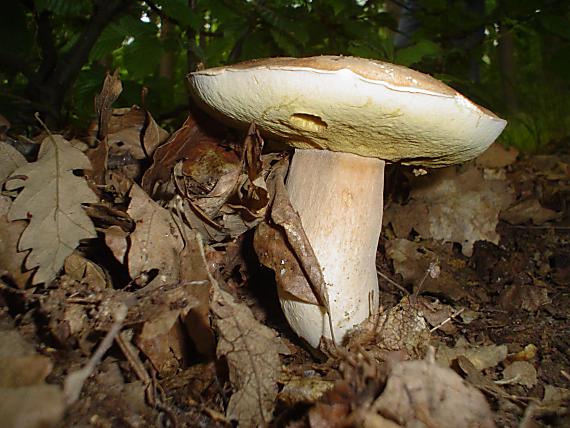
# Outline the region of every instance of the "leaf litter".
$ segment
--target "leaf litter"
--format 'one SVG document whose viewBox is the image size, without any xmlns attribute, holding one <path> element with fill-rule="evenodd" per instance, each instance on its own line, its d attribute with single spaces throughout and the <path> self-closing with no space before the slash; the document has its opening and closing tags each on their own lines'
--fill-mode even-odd
<svg viewBox="0 0 570 428">
<path fill-rule="evenodd" d="M 121 85 L 116 76 L 109 75 L 97 105 L 98 118 L 87 140 L 89 164 L 78 142 L 44 134 L 39 155 L 29 164 L 9 147 L 9 161 L 0 164 L 5 181 L 0 216 L 0 291 L 3 303 L 2 322 L 34 344 L 23 355 L 17 346 L 2 347 L 2 379 L 16 382 L 0 391 L 12 418 L 28 418 L 29 426 L 68 426 L 125 424 L 135 426 L 258 426 L 325 427 L 566 426 L 569 418 L 568 329 L 568 297 L 564 290 L 570 280 L 567 201 L 570 194 L 570 159 L 554 156 L 526 157 L 497 145 L 472 164 L 417 176 L 395 166 L 387 175 L 401 178 L 387 188 L 389 211 L 377 258 L 383 308 L 353 332 L 343 347 L 324 342 L 319 352 L 307 352 L 279 315 L 272 275 L 259 269 L 260 262 L 274 269 L 279 284 L 302 299 L 326 305 L 326 290 L 301 224 L 290 204 L 284 186 L 288 156 L 265 151 L 263 138 L 253 126 L 240 137 L 201 115 L 191 116 L 169 137 L 142 108 L 113 109 Z M 88 230 L 61 227 L 52 214 L 61 212 Z M 33 232 L 34 239 L 28 246 L 22 236 Z M 58 199 L 55 189 L 66 189 L 64 200 Z M 259 260 L 252 256 L 252 244 L 258 249 Z M 66 237 L 64 245 L 52 237 Z"/>
</svg>

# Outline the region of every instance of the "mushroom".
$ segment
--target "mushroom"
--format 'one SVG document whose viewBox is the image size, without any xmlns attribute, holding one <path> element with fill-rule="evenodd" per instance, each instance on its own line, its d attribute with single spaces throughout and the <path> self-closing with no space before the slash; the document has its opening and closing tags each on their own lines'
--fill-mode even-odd
<svg viewBox="0 0 570 428">
<path fill-rule="evenodd" d="M 375 312 L 379 303 L 379 297 L 375 258 L 382 222 L 384 169 L 386 161 L 406 164 L 439 167 L 466 161 L 480 155 L 498 136 L 507 123 L 488 110 L 475 104 L 451 88 L 428 75 L 400 66 L 368 59 L 338 56 L 321 56 L 304 58 L 269 58 L 198 71 L 188 75 L 193 97 L 204 109 L 229 125 L 244 128 L 254 121 L 263 135 L 282 141 L 295 149 L 286 182 L 291 204 L 298 212 L 304 230 L 320 264 L 327 288 L 331 319 L 321 306 L 303 301 L 283 290 L 279 291 L 281 306 L 293 330 L 313 347 L 317 347 L 322 336 L 341 342 L 349 330 Z M 329 325 L 335 330 L 332 337 Z"/>
</svg>

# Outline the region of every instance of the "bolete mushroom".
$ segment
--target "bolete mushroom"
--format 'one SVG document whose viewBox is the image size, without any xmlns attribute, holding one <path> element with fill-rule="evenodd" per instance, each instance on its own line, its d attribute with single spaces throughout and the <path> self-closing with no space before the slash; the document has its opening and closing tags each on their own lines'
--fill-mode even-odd
<svg viewBox="0 0 570 428">
<path fill-rule="evenodd" d="M 278 58 L 264 59 L 194 72 L 188 76 L 193 97 L 206 110 L 229 125 L 244 128 L 254 121 L 264 135 L 284 142 L 295 149 L 286 184 L 292 205 L 299 213 L 303 227 L 320 264 L 326 282 L 335 341 L 341 342 L 350 329 L 364 320 L 377 309 L 379 297 L 375 258 L 382 222 L 384 170 L 385 161 L 433 167 L 440 167 L 470 160 L 485 150 L 500 134 L 507 123 L 488 110 L 475 104 L 451 88 L 430 76 L 401 66 L 361 58 L 337 56 L 321 56 L 305 58 Z M 315 348 L 323 336 L 331 338 L 328 318 L 324 308 L 301 300 L 281 290 L 279 294 L 282 308 L 293 330 Z"/>
</svg>

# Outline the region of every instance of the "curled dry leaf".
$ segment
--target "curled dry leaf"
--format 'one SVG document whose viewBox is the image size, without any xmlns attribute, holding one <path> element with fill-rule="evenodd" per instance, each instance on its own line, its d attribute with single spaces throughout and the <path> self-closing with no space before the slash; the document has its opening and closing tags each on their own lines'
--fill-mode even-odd
<svg viewBox="0 0 570 428">
<path fill-rule="evenodd" d="M 28 226 L 20 237 L 18 247 L 19 251 L 32 250 L 25 262 L 26 269 L 39 268 L 32 279 L 34 284 L 52 281 L 61 268 L 65 259 L 79 244 L 80 240 L 96 237 L 93 224 L 83 209 L 82 204 L 97 202 L 97 197 L 84 179 L 73 174 L 73 170 L 85 170 L 91 168 L 88 159 L 81 151 L 71 146 L 61 135 L 51 135 L 44 139 L 40 148 L 37 161 L 20 167 L 14 172 L 6 184 L 7 190 L 23 189 L 14 201 L 8 215 L 8 220 L 29 220 Z"/>
<path fill-rule="evenodd" d="M 205 151 L 207 152 L 208 148 L 217 147 L 224 137 L 217 132 L 213 131 L 213 127 L 202 121 L 199 123 L 193 116 L 189 116 L 180 128 L 172 134 L 166 142 L 156 149 L 153 156 L 153 163 L 150 168 L 146 171 L 142 179 L 142 187 L 149 195 L 155 195 L 160 188 L 170 181 L 171 175 L 176 164 L 187 159 L 200 159 L 204 150 L 200 147 L 206 147 Z"/>
<path fill-rule="evenodd" d="M 433 239 L 461 243 L 463 255 L 471 256 L 475 241 L 485 240 L 498 244 L 499 236 L 495 230 L 498 220 L 499 212 L 510 205 L 513 199 L 512 192 L 503 180 L 485 180 L 482 171 L 471 165 L 461 167 L 448 167 L 414 180 L 410 194 L 410 201 L 405 205 L 391 205 L 384 213 L 384 225 L 391 223 L 398 238 L 406 238 L 413 228 L 424 239 Z"/>
<path fill-rule="evenodd" d="M 127 156 L 131 156 L 133 159 L 140 160 L 151 157 L 157 147 L 167 139 L 168 133 L 163 129 L 159 127 L 149 112 L 142 108 L 137 106 L 129 108 L 112 109 L 112 114 L 109 119 L 108 140 L 110 155 L 118 158 Z"/>
<path fill-rule="evenodd" d="M 263 217 L 269 198 L 265 182 L 266 173 L 261 156 L 263 141 L 252 123 L 245 140 L 240 160 L 230 158 L 227 154 L 219 153 L 222 147 L 218 144 L 212 146 L 201 159 L 195 159 L 191 162 L 185 161 L 182 168 L 175 168 L 175 178 L 178 190 L 186 197 L 186 206 L 191 209 L 185 213 L 191 223 L 212 240 L 218 241 L 229 237 L 233 238 L 240 235 L 260 222 Z M 204 225 L 196 225 L 197 221 Z M 208 180 L 212 181 L 207 187 Z M 218 232 L 208 230 L 212 228 Z M 208 170 L 214 173 L 209 175 Z"/>
<path fill-rule="evenodd" d="M 118 76 L 118 68 L 113 74 L 107 73 L 101 91 L 95 98 L 95 109 L 97 117 L 97 123 L 92 123 L 91 128 L 95 130 L 92 132 L 90 148 L 86 153 L 91 163 L 92 168 L 88 173 L 95 183 L 102 186 L 105 182 L 105 173 L 107 169 L 107 163 L 109 148 L 107 140 L 110 119 L 112 114 L 112 105 L 122 92 L 122 84 Z"/>
<path fill-rule="evenodd" d="M 274 331 L 255 320 L 249 308 L 242 304 L 236 302 L 231 295 L 215 286 L 211 304 L 211 309 L 215 317 L 215 327 L 218 334 L 217 357 L 226 359 L 229 370 L 229 376 L 233 391 L 226 410 L 226 416 L 239 422 L 240 426 L 249 427 L 263 425 L 270 421 L 277 393 L 277 383 L 281 370 L 281 365 L 278 352 L 279 348 L 279 341 Z"/>
<path fill-rule="evenodd" d="M 107 73 L 103 85 L 101 92 L 95 97 L 95 108 L 98 119 L 97 134 L 98 140 L 102 141 L 106 139 L 109 131 L 109 125 L 112 113 L 112 105 L 122 92 L 122 84 L 118 76 L 118 68 L 113 74 Z"/>
<path fill-rule="evenodd" d="M 175 192 L 182 198 L 182 203 L 175 202 L 185 217 L 186 222 L 209 241 L 214 242 L 236 237 L 258 224 L 263 216 L 269 199 L 265 183 L 265 177 L 270 166 L 261 156 L 263 141 L 255 129 L 251 128 L 243 146 L 241 158 L 218 128 L 214 130 L 209 120 L 190 116 L 179 130 L 175 132 L 167 142 L 156 150 L 153 164 L 143 177 L 143 187 L 150 193 L 169 200 Z"/>
<path fill-rule="evenodd" d="M 276 282 L 281 290 L 292 294 L 302 300 L 312 303 L 320 303 L 324 308 L 328 308 L 328 295 L 326 289 L 326 284 L 317 258 L 311 246 L 305 233 L 299 216 L 292 206 L 284 182 L 288 166 L 288 160 L 284 157 L 273 169 L 268 178 L 268 187 L 271 198 L 269 215 L 272 223 L 267 223 L 256 230 L 256 236 L 254 242 L 256 253 L 260 255 L 260 261 L 276 272 Z"/>
<path fill-rule="evenodd" d="M 283 231 L 266 223 L 260 223 L 257 228 L 254 235 L 254 246 L 260 262 L 265 266 L 270 268 L 274 271 L 277 284 L 281 289 L 295 296 L 301 300 L 314 304 L 318 304 L 318 300 L 309 285 L 302 269 L 294 253 L 287 243 L 287 239 Z"/>
</svg>

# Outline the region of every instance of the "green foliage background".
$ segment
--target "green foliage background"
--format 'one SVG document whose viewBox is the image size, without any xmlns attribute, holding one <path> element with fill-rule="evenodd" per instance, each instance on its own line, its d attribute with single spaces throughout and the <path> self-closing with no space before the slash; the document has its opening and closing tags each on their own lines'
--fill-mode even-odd
<svg viewBox="0 0 570 428">
<path fill-rule="evenodd" d="M 302 56 L 324 54 L 340 54 L 374 58 L 402 64 L 432 74 L 471 98 L 508 119 L 510 124 L 502 138 L 504 142 L 529 150 L 560 148 L 570 140 L 570 2 L 562 0 L 485 0 L 483 14 L 472 13 L 464 0 L 418 0 L 414 13 L 420 24 L 407 46 L 396 49 L 393 42 L 399 14 L 405 11 L 406 1 L 338 0 L 21 0 L 4 3 L 0 21 L 0 112 L 21 129 L 33 123 L 33 111 L 40 111 L 57 126 L 85 127 L 93 115 L 93 97 L 100 89 L 106 71 L 118 69 L 125 89 L 119 102 L 125 105 L 142 104 L 167 126 L 175 127 L 188 111 L 188 100 L 185 84 L 185 74 L 197 67 L 208 67 L 268 56 Z M 469 39 L 478 30 L 482 37 L 470 45 Z M 472 77 L 473 66 L 478 70 L 478 78 Z"/>
</svg>

